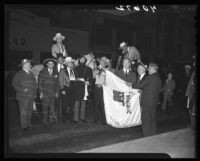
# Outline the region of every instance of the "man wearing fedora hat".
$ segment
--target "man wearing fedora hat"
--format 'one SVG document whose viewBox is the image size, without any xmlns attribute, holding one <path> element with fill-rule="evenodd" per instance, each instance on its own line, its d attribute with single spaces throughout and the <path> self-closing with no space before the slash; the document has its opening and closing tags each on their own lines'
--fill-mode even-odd
<svg viewBox="0 0 200 161">
<path fill-rule="evenodd" d="M 31 70 L 31 60 L 25 59 L 24 58 L 19 66 L 23 68 L 22 69 L 16 73 L 12 81 L 12 85 L 13 87 L 16 91 L 16 98 L 18 101 L 20 111 L 20 115 L 21 127 L 23 130 L 28 130 L 28 129 L 31 125 L 31 119 L 33 108 L 34 99 L 37 97 L 37 85 L 36 80 L 32 73 L 30 72 Z"/>
<path fill-rule="evenodd" d="M 138 62 L 141 62 L 141 57 L 140 52 L 135 48 L 137 47 L 132 46 L 128 46 L 127 47 L 128 43 L 123 42 L 121 43 L 120 44 L 119 49 L 122 50 L 122 60 L 125 58 L 127 58 L 131 60 L 131 64 L 133 69 L 136 71 L 136 67 Z M 121 58 L 120 56 L 119 58 Z M 134 66 L 135 64 L 135 68 Z"/>
<path fill-rule="evenodd" d="M 70 57 L 66 57 L 64 61 L 64 64 L 67 66 L 63 69 L 62 69 L 59 75 L 60 87 L 61 92 L 62 116 L 62 121 L 65 122 L 66 122 L 67 116 L 68 106 L 69 108 L 69 120 L 72 122 L 77 123 L 73 121 L 73 119 L 74 113 L 73 115 L 74 109 L 75 98 L 76 90 L 76 73 L 74 69 L 73 62 L 74 60 Z"/>
<path fill-rule="evenodd" d="M 159 94 L 161 90 L 162 86 L 162 82 L 157 72 L 158 70 L 158 65 L 154 63 L 149 63 L 148 71 L 148 75 L 141 81 L 136 83 L 134 87 L 134 88 L 138 88 L 142 90 L 140 102 L 141 108 L 141 114 L 143 137 L 154 135 L 156 134 L 156 109 L 158 104 L 159 98 Z"/>
<path fill-rule="evenodd" d="M 39 88 L 40 98 L 42 101 L 43 118 L 43 122 L 44 124 L 51 123 L 53 123 L 57 121 L 57 119 L 55 111 L 55 98 L 59 97 L 58 96 L 58 82 L 57 84 L 58 78 L 58 72 L 55 70 L 54 65 L 56 62 L 56 60 L 54 59 L 47 59 L 43 62 L 46 66 L 47 64 L 47 67 L 44 67 L 42 71 L 40 72 L 39 77 Z M 49 123 L 48 121 L 48 117 L 49 116 Z M 48 115 L 48 111 L 49 111 L 49 115 Z"/>
<path fill-rule="evenodd" d="M 63 56 L 63 57 L 67 57 L 67 55 L 68 55 L 65 47 L 63 43 L 62 42 L 65 38 L 66 37 L 60 34 L 62 33 L 57 33 L 53 39 L 55 42 L 56 40 L 56 44 L 53 45 L 51 49 L 52 53 L 52 56 L 55 58 L 57 58 L 57 54 L 61 53 Z"/>
</svg>

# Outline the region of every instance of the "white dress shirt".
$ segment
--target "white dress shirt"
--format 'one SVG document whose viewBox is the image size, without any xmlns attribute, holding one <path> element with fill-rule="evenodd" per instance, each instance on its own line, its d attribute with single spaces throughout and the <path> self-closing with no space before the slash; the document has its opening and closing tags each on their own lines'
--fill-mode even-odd
<svg viewBox="0 0 200 161">
<path fill-rule="evenodd" d="M 58 62 L 58 72 L 60 72 L 60 70 L 64 68 L 63 64 L 59 64 Z"/>
<path fill-rule="evenodd" d="M 24 71 L 29 74 L 30 72 L 24 68 L 23 69 Z"/>
<path fill-rule="evenodd" d="M 75 81 L 75 76 L 74 72 L 72 68 L 67 67 L 67 68 L 69 75 L 70 81 Z M 70 69 L 72 70 L 73 74 L 71 74 Z"/>
<path fill-rule="evenodd" d="M 123 67 L 124 74 L 127 74 L 125 73 L 129 74 L 129 69 L 124 69 Z"/>
<path fill-rule="evenodd" d="M 142 78 L 143 78 L 145 74 L 144 72 L 141 76 L 140 74 L 140 82 Z"/>
<path fill-rule="evenodd" d="M 48 69 L 48 71 L 51 77 L 52 71 L 52 69 Z"/>
</svg>

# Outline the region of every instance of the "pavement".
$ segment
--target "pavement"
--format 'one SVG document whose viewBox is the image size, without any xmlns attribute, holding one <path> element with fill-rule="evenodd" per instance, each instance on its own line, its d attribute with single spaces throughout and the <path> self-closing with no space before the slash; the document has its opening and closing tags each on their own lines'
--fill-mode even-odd
<svg viewBox="0 0 200 161">
<path fill-rule="evenodd" d="M 195 158 L 195 136 L 192 132 L 190 128 L 185 128 L 187 129 L 182 129 L 164 133 L 162 134 L 152 136 L 139 139 L 127 141 L 120 143 L 110 145 L 83 151 L 78 152 L 81 153 L 163 153 L 167 154 L 172 158 Z"/>
<path fill-rule="evenodd" d="M 28 131 L 24 132 L 20 131 L 19 116 L 19 112 L 17 111 L 16 102 L 9 100 L 9 113 L 10 115 L 9 120 L 10 122 L 8 130 L 9 135 L 8 136 L 9 149 L 16 153 L 72 153 L 76 153 L 82 151 L 119 143 L 126 141 L 131 140 L 142 138 L 141 126 L 136 126 L 136 127 L 120 129 L 109 126 L 104 126 L 100 123 L 96 124 L 93 123 L 93 108 L 92 104 L 88 104 L 86 111 L 86 116 L 88 123 L 84 123 L 80 122 L 76 125 L 69 122 L 63 123 L 60 119 L 56 124 L 46 125 L 40 124 L 40 115 L 36 115 L 33 120 L 34 126 Z M 176 108 L 169 109 L 169 113 L 162 113 L 158 108 L 157 112 L 158 134 L 170 131 L 186 128 L 186 120 L 187 116 L 186 113 L 181 106 L 175 105 Z"/>
</svg>

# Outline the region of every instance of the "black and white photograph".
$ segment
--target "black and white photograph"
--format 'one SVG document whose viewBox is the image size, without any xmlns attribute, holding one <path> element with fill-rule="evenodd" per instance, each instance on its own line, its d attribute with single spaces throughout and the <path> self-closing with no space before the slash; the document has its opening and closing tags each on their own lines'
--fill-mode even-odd
<svg viewBox="0 0 200 161">
<path fill-rule="evenodd" d="M 110 154 L 114 157 L 119 155 L 136 158 L 197 158 L 196 139 L 196 70 L 197 48 L 197 4 L 133 4 L 121 3 L 117 4 L 25 4 L 4 4 L 5 24 L 4 42 L 5 50 L 4 93 L 5 103 L 5 124 L 4 157 L 39 157 L 40 155 L 66 157 L 71 155 L 80 157 L 82 156 L 105 157 Z"/>
</svg>

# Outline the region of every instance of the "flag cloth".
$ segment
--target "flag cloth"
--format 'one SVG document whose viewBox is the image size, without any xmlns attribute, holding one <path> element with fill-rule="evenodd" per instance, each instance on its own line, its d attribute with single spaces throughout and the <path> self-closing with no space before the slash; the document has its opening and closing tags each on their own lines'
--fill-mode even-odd
<svg viewBox="0 0 200 161">
<path fill-rule="evenodd" d="M 103 92 L 104 104 L 105 112 L 107 124 L 113 127 L 118 128 L 125 128 L 134 126 L 141 125 L 141 119 L 140 98 L 140 94 L 137 89 L 133 89 L 126 84 L 126 82 L 121 79 L 111 72 L 106 70 L 106 84 L 103 88 Z"/>
</svg>

